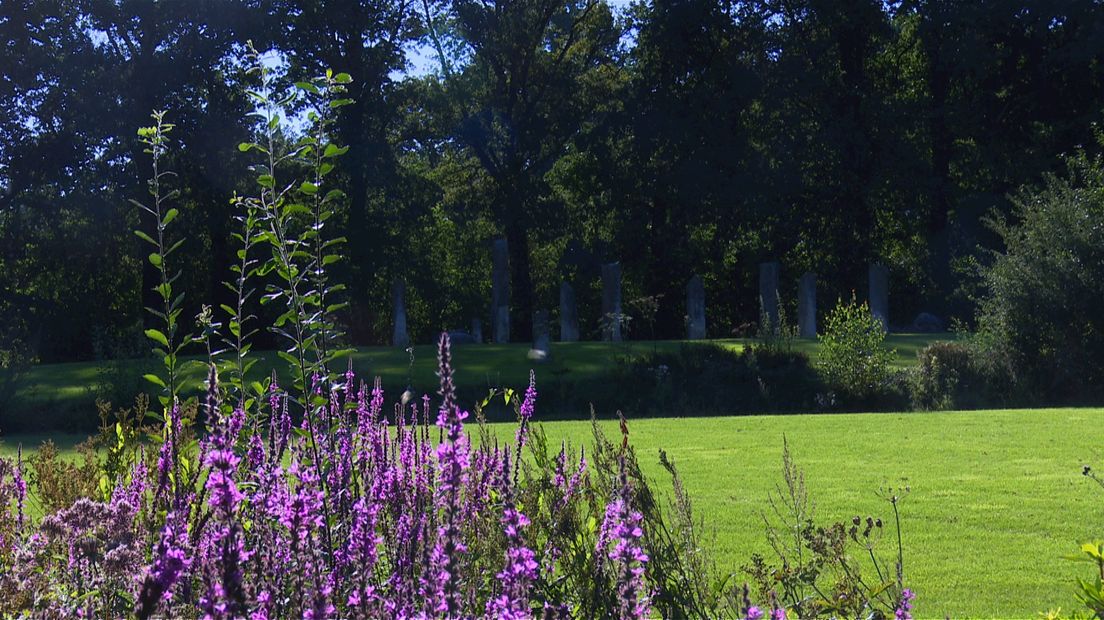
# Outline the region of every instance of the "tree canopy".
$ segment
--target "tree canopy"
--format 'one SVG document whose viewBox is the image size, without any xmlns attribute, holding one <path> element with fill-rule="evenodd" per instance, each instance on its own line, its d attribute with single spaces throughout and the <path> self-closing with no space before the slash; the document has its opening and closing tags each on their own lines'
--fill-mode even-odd
<svg viewBox="0 0 1104 620">
<path fill-rule="evenodd" d="M 350 259 L 335 266 L 348 287 L 349 306 L 339 316 L 354 344 L 386 342 L 390 332 L 390 281 L 406 280 L 409 327 L 416 340 L 490 316 L 490 239 L 508 239 L 516 339 L 527 339 L 534 310 L 555 307 L 561 280 L 576 284 L 584 337 L 598 334 L 599 265 L 616 260 L 623 264 L 626 300 L 658 295 L 657 336 L 681 336 L 686 282 L 696 273 L 705 281 L 712 335 L 725 336 L 757 317 L 757 263 L 779 259 L 787 292 L 807 269 L 818 272 L 824 300 L 864 293 L 866 265 L 879 260 L 892 269 L 893 319 L 904 324 L 919 310 L 968 319 L 974 308 L 966 274 L 976 258 L 1006 242 L 984 225 L 988 217 L 1022 218 L 1008 196 L 1062 168 L 1062 154 L 1101 149 L 1091 136 L 1104 111 L 1104 6 L 1092 0 L 895 0 L 648 0 L 625 4 L 599 0 L 239 0 L 176 2 L 148 0 L 7 0 L 0 9 L 0 310 L 45 361 L 124 355 L 140 330 L 154 277 L 131 230 L 141 223 L 129 199 L 140 195 L 146 157 L 134 133 L 154 109 L 166 109 L 176 145 L 169 158 L 187 239 L 181 287 L 218 306 L 234 255 L 231 199 L 250 186 L 249 159 L 236 148 L 259 130 L 245 91 L 256 85 L 242 63 L 250 40 L 288 85 L 328 67 L 354 76 L 336 133 L 350 149 L 335 171 L 347 197 L 334 216 Z"/>
</svg>

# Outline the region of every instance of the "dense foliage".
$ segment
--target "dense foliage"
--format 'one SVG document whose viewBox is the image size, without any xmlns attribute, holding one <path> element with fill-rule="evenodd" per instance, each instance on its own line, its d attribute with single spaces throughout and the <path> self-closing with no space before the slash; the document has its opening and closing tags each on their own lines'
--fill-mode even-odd
<svg viewBox="0 0 1104 620">
<path fill-rule="evenodd" d="M 981 301 L 978 320 L 979 333 L 974 340 L 978 361 L 990 376 L 1021 401 L 1078 402 L 1099 398 L 1104 380 L 1104 314 L 1097 300 L 1104 281 L 1104 160 L 1081 153 L 1069 160 L 1068 175 L 1048 177 L 1044 186 L 1025 190 L 1015 196 L 1014 219 L 996 218 L 991 223 L 1003 240 L 1004 247 L 983 270 L 984 295 Z"/>
<path fill-rule="evenodd" d="M 886 330 L 880 319 L 873 314 L 866 303 L 858 303 L 852 298 L 850 302 L 837 304 L 827 318 L 823 333 L 819 337 L 821 345 L 820 367 L 828 387 L 848 404 L 863 404 L 885 392 L 891 377 L 890 363 L 895 353 L 885 345 Z"/>
<path fill-rule="evenodd" d="M 237 262 L 232 197 L 256 195 L 247 168 L 258 160 L 234 147 L 264 131 L 245 89 L 259 89 L 261 77 L 246 59 L 250 39 L 264 55 L 281 92 L 325 66 L 353 75 L 333 142 L 354 147 L 336 163 L 330 181 L 345 192 L 327 225 L 350 241 L 346 262 L 333 267 L 349 288 L 347 308 L 336 314 L 354 345 L 386 342 L 391 318 L 386 292 L 396 276 L 407 280 L 408 319 L 414 340 L 428 343 L 441 328 L 467 327 L 474 316 L 488 322 L 489 238 L 509 238 L 517 340 L 526 340 L 530 310 L 555 307 L 560 280 L 575 282 L 585 338 L 598 335 L 598 265 L 622 260 L 626 299 L 662 295 L 654 324 L 658 337 L 681 336 L 685 282 L 696 272 L 704 278 L 712 334 L 721 336 L 757 319 L 756 264 L 765 258 L 782 260 L 784 303 L 804 269 L 819 271 L 825 300 L 861 287 L 866 262 L 881 259 L 892 269 L 893 323 L 906 324 L 918 309 L 969 318 L 954 271 L 977 247 L 1000 247 L 980 221 L 990 209 L 1011 213 L 1006 193 L 1058 167 L 1057 155 L 1074 150 L 1101 116 L 1103 11 L 1095 1 L 878 2 L 656 0 L 628 5 L 603 0 L 366 2 L 360 0 L 203 2 L 8 0 L 0 8 L 0 182 L 0 311 L 6 319 L 0 349 L 19 341 L 22 359 L 53 361 L 133 355 L 151 323 L 141 309 L 157 305 L 158 270 L 144 260 L 149 250 L 129 233 L 139 221 L 127 201 L 143 193 L 133 165 L 145 159 L 131 132 L 154 109 L 168 109 L 178 148 L 166 156 L 180 188 L 178 224 L 195 240 L 178 253 L 184 318 L 198 315 L 201 303 L 235 306 L 235 293 L 221 285 L 227 268 Z M 294 122 L 278 139 L 292 145 L 301 135 Z M 279 336 L 262 331 L 256 346 L 274 347 Z"/>
<path fill-rule="evenodd" d="M 913 406 L 920 409 L 940 409 L 944 410 L 977 408 L 998 399 L 992 392 L 994 387 L 980 368 L 974 350 L 965 342 L 939 342 L 925 347 L 918 352 L 918 364 L 912 376 L 912 398 Z"/>
</svg>

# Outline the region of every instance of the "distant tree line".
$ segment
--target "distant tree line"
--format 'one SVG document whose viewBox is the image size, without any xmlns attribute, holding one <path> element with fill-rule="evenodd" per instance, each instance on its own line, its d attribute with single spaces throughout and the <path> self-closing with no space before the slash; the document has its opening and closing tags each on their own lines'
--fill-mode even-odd
<svg viewBox="0 0 1104 620">
<path fill-rule="evenodd" d="M 994 215 L 1016 218 L 1008 195 L 1064 167 L 1060 155 L 1099 147 L 1092 134 L 1104 111 L 1104 6 L 1091 0 L 758 0 L 654 0 L 613 6 L 605 0 L 4 0 L 0 8 L 0 310 L 7 334 L 17 328 L 42 360 L 71 360 L 144 351 L 140 330 L 156 279 L 132 230 L 142 224 L 128 199 L 141 196 L 146 156 L 134 132 L 158 108 L 176 125 L 170 164 L 180 196 L 180 227 L 190 231 L 180 259 L 188 265 L 178 287 L 216 307 L 231 295 L 222 283 L 234 258 L 232 196 L 250 189 L 249 157 L 236 149 L 258 130 L 246 90 L 254 85 L 242 61 L 247 41 L 272 52 L 273 64 L 292 83 L 328 66 L 354 76 L 336 132 L 350 150 L 337 166 L 348 197 L 336 221 L 349 241 L 347 260 L 334 266 L 351 303 L 340 318 L 355 345 L 389 340 L 391 281 L 406 279 L 410 333 L 423 342 L 439 328 L 468 326 L 472 317 L 489 318 L 491 238 L 509 240 L 515 338 L 528 338 L 533 309 L 555 307 L 561 280 L 576 284 L 585 336 L 598 334 L 599 267 L 604 261 L 622 261 L 626 300 L 660 294 L 655 330 L 663 338 L 682 335 L 686 281 L 696 272 L 705 282 L 711 334 L 722 337 L 758 317 L 757 263 L 779 259 L 787 292 L 806 269 L 820 273 L 822 306 L 864 289 L 867 263 L 881 260 L 892 271 L 892 320 L 904 324 L 919 310 L 968 319 L 974 312 L 975 264 L 1003 242 L 985 223 Z"/>
</svg>

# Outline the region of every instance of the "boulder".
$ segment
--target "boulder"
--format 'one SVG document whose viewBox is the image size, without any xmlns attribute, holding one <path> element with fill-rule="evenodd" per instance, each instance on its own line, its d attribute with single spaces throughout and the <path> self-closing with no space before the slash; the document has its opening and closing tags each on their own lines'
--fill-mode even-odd
<svg viewBox="0 0 1104 620">
<path fill-rule="evenodd" d="M 447 332 L 449 337 L 451 345 L 476 344 L 477 342 L 474 336 L 468 332 L 457 330 L 452 330 Z"/>
<path fill-rule="evenodd" d="M 946 331 L 946 323 L 938 317 L 930 313 L 924 312 L 920 312 L 915 318 L 910 326 L 912 331 L 923 333 L 931 333 Z"/>
</svg>

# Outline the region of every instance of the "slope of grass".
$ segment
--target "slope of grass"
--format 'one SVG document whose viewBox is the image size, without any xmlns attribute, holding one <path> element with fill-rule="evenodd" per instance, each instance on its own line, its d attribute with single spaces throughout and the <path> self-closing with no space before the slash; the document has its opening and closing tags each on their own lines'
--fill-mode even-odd
<svg viewBox="0 0 1104 620">
<path fill-rule="evenodd" d="M 1062 559 L 1084 541 L 1099 538 L 1104 519 L 1104 496 L 1080 474 L 1082 464 L 1104 463 L 1104 449 L 1092 441 L 1104 417 L 1102 409 L 1051 409 L 932 413 L 722 417 L 687 419 L 649 419 L 630 421 L 630 437 L 643 467 L 664 494 L 670 485 L 658 462 L 658 449 L 663 448 L 680 469 L 698 512 L 717 536 L 712 550 L 722 570 L 737 571 L 754 552 L 768 554 L 760 513 L 767 508 L 767 494 L 779 483 L 783 436 L 806 476 L 819 524 L 848 519 L 856 515 L 891 516 L 890 507 L 876 495 L 880 487 L 909 485 L 911 491 L 901 504 L 907 582 L 917 593 L 917 617 L 1034 617 L 1038 611 L 1054 608 L 1077 609 L 1072 588 L 1075 576 L 1091 578 L 1089 566 Z M 590 443 L 590 422 L 544 422 L 550 442 Z M 5 437 L 0 454 L 13 454 L 17 443 L 35 446 L 45 435 Z M 54 438 L 62 448 L 75 444 L 74 435 L 59 435 Z M 512 438 L 514 426 L 500 423 L 493 431 Z M 609 437 L 617 434 L 616 422 L 600 422 Z M 887 539 L 882 550 L 893 550 Z"/>
<path fill-rule="evenodd" d="M 152 360 L 127 360 L 113 363 L 85 362 L 41 365 L 31 369 L 23 379 L 7 415 L 30 421 L 22 428 L 73 429 L 73 419 L 88 420 L 93 414 L 99 384 L 117 377 L 125 378 L 127 387 L 116 391 L 117 404 L 127 404 L 138 390 L 149 390 L 150 385 L 139 378 L 145 372 L 161 373 L 162 369 Z M 610 367 L 617 357 L 653 351 L 675 351 L 683 344 L 681 340 L 614 344 L 598 342 L 553 343 L 551 361 L 536 368 L 546 384 L 551 378 L 564 377 L 576 381 L 594 379 Z M 460 389 L 524 385 L 533 364 L 527 357 L 529 346 L 524 344 L 457 345 L 453 350 L 455 366 L 462 369 Z M 352 357 L 353 365 L 361 377 L 380 376 L 388 390 L 402 389 L 410 384 L 417 391 L 436 391 L 436 349 L 434 345 L 415 346 L 413 367 L 408 352 L 392 347 L 361 347 Z M 917 351 L 931 342 L 952 337 L 948 334 L 891 334 L 887 343 L 897 351 L 896 363 L 899 368 L 915 365 Z M 261 380 L 275 369 L 282 373 L 287 365 L 272 352 L 260 352 L 253 379 Z M 184 381 L 195 392 L 206 372 L 197 364 L 185 364 Z M 793 347 L 808 354 L 815 361 L 820 347 L 814 340 L 796 340 Z M 742 338 L 710 341 L 739 351 L 751 341 Z M 0 418 L 0 432 L 6 426 Z"/>
</svg>

